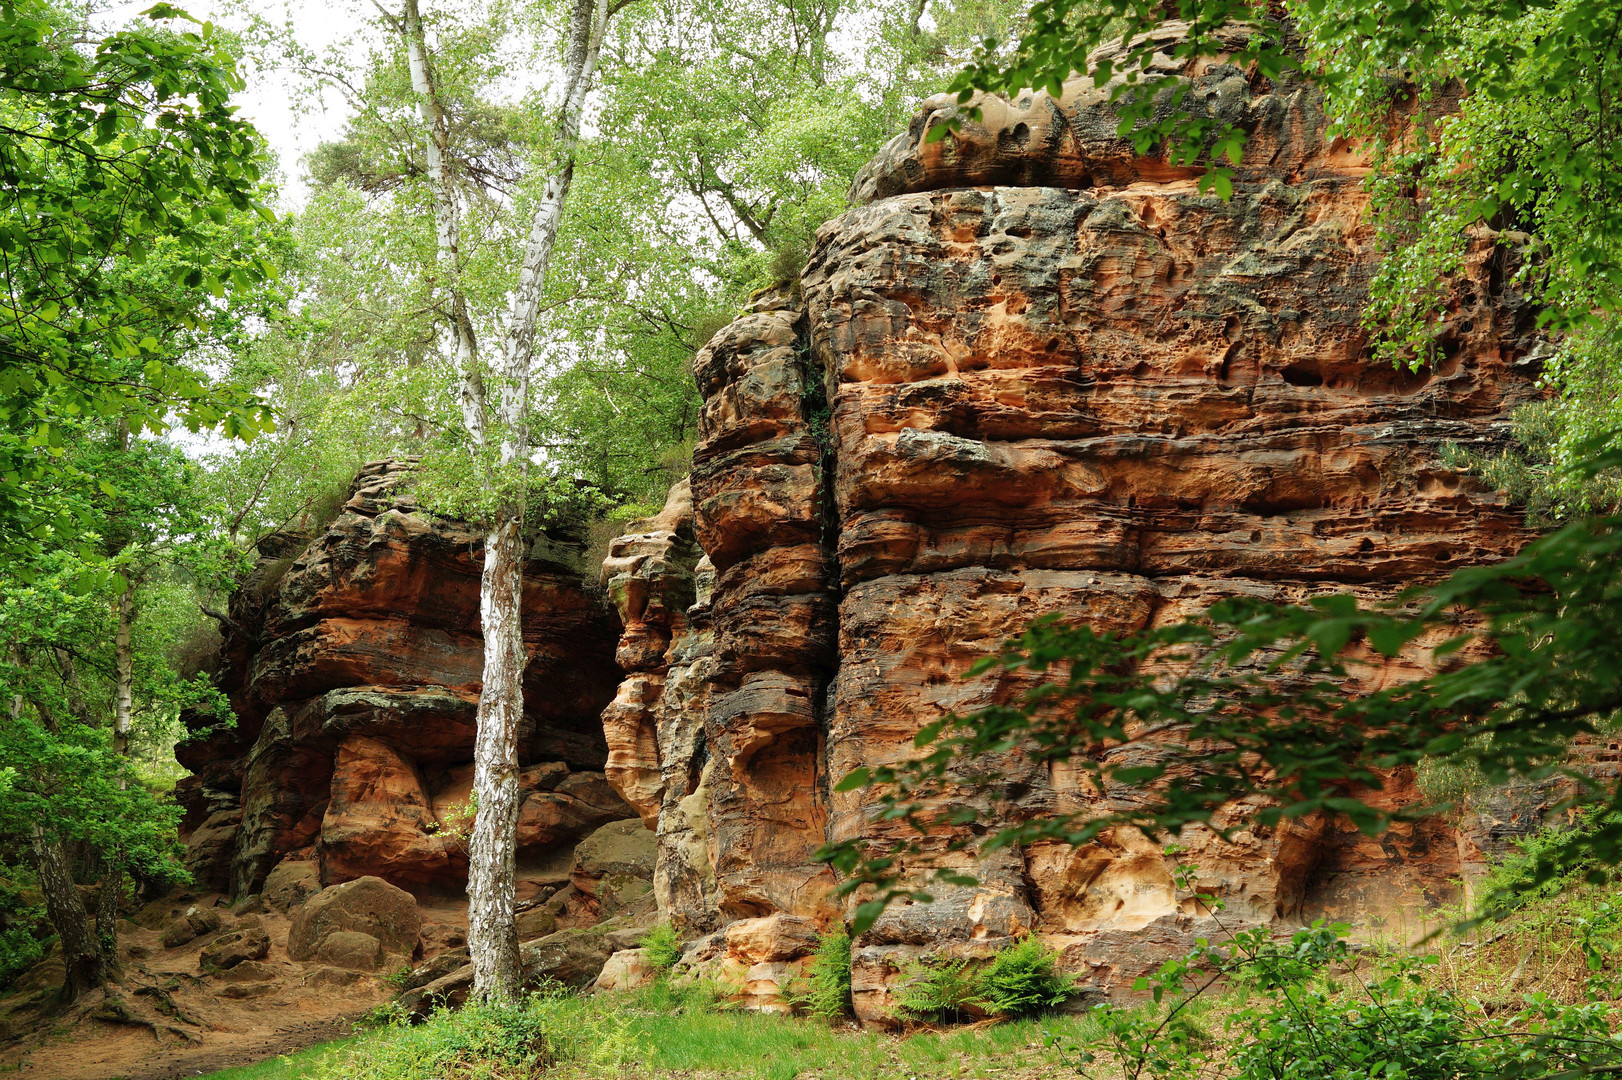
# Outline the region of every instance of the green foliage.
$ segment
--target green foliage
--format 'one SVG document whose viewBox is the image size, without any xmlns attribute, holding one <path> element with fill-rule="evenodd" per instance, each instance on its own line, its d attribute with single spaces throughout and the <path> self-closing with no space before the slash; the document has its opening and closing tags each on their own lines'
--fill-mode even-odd
<svg viewBox="0 0 1622 1080">
<path fill-rule="evenodd" d="M 638 944 L 645 950 L 647 958 L 654 968 L 661 972 L 667 972 L 674 967 L 681 957 L 682 952 L 680 936 L 673 926 L 664 922 L 654 925 Z"/>
<path fill-rule="evenodd" d="M 1063 1003 L 1071 994 L 1074 980 L 1056 970 L 1057 953 L 1034 936 L 1027 936 L 999 951 L 986 963 L 963 958 L 909 963 L 903 972 L 905 980 L 896 996 L 897 1015 L 912 1022 L 959 1022 L 985 1016 L 1013 1019 L 1042 1015 Z"/>
<path fill-rule="evenodd" d="M 526 1001 L 466 1006 L 459 1010 L 436 1013 L 425 1023 L 412 1027 L 404 1017 L 379 1018 L 393 1027 L 393 1037 L 363 1040 L 346 1051 L 335 1055 L 315 1075 L 322 1080 L 440 1080 L 448 1074 L 492 1080 L 526 1080 L 557 1061 L 558 1041 L 554 1023 L 555 1009 L 552 996 L 538 995 Z"/>
<path fill-rule="evenodd" d="M 1068 1071 L 1060 1051 L 1040 1046 L 1045 1032 L 1072 1042 L 1093 1036 L 1097 1025 L 1090 1017 L 1058 1015 L 981 1027 L 917 1032 L 902 1040 L 875 1029 L 856 1031 L 783 1015 L 752 1013 L 719 1006 L 711 986 L 661 979 L 638 991 L 556 998 L 545 1006 L 559 1056 L 551 1070 L 535 1074 L 577 1080 L 624 1080 L 628 1077 L 733 1077 L 739 1080 L 834 1080 L 887 1080 L 1050 1070 L 1056 1076 Z M 339 1075 L 358 1077 L 362 1063 L 403 1060 L 413 1067 L 411 1056 L 372 1048 L 372 1044 L 418 1039 L 420 1028 L 391 1023 L 341 1042 L 307 1050 L 247 1068 L 215 1074 L 210 1080 L 320 1080 L 354 1057 Z M 475 1060 L 442 1072 L 449 1078 L 488 1075 Z M 399 1080 L 402 1074 L 381 1071 L 365 1074 L 367 1080 Z"/>
<path fill-rule="evenodd" d="M 82 15 L 48 0 L 26 0 L 0 9 L 0 253 L 5 259 L 7 288 L 0 315 L 0 553 L 30 553 L 49 535 L 74 535 L 79 495 L 94 491 L 102 480 L 63 461 L 64 425 L 83 418 L 120 418 L 135 430 L 164 431 L 175 421 L 194 431 L 217 426 L 230 436 L 248 436 L 264 425 L 268 410 L 242 387 L 214 384 L 185 353 L 189 337 L 206 336 L 222 306 L 254 291 L 274 270 L 260 182 L 261 145 L 252 127 L 235 115 L 228 96 L 242 85 L 231 56 L 206 22 L 198 24 L 169 4 L 158 4 L 146 18 L 192 22 L 196 29 L 169 31 L 148 24 L 102 34 L 81 24 Z"/>
<path fill-rule="evenodd" d="M 1561 1004 L 1542 994 L 1528 994 L 1519 1008 L 1488 1010 L 1480 1002 L 1436 985 L 1437 956 L 1400 955 L 1362 960 L 1346 936 L 1347 927 L 1319 922 L 1281 942 L 1263 928 L 1232 933 L 1217 945 L 1203 939 L 1187 954 L 1137 982 L 1151 1002 L 1136 1008 L 1107 1004 L 1095 1009 L 1101 1034 L 1071 1047 L 1084 1076 L 1107 1064 L 1129 1080 L 1146 1076 L 1164 1080 L 1275 1080 L 1282 1076 L 1312 1080 L 1373 1076 L 1436 1080 L 1553 1077 L 1613 1070 L 1622 1059 L 1622 1038 L 1612 1033 L 1618 1015 L 1608 1003 Z M 1215 1039 L 1194 1018 L 1193 1003 L 1224 982 L 1238 993 L 1222 1016 L 1223 1036 Z"/>
<path fill-rule="evenodd" d="M 985 1015 L 986 1005 L 982 990 L 978 963 L 965 958 L 937 960 L 933 962 L 910 961 L 903 970 L 904 983 L 894 996 L 897 1016 L 912 1022 L 957 1023 Z"/>
<path fill-rule="evenodd" d="M 988 1013 L 1002 1017 L 1021 1017 L 1038 1015 L 1062 1004 L 1071 994 L 1075 980 L 1057 971 L 1056 963 L 1059 954 L 1032 934 L 998 953 L 980 976 L 980 988 Z"/>
<path fill-rule="evenodd" d="M 852 1016 L 852 942 L 848 933 L 841 929 L 822 934 L 808 970 L 805 990 L 797 1000 L 812 1016 L 831 1022 Z"/>
</svg>

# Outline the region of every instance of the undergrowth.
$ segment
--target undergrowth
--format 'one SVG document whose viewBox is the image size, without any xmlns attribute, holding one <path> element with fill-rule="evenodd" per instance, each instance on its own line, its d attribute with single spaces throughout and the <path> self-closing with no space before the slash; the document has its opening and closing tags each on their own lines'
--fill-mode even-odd
<svg viewBox="0 0 1622 1080">
<path fill-rule="evenodd" d="M 796 997 L 795 1003 L 817 1018 L 832 1022 L 852 1015 L 851 937 L 841 929 L 820 935 L 817 951 L 811 960 L 803 993 Z"/>
<path fill-rule="evenodd" d="M 1622 896 L 1606 881 L 1589 882 L 1585 868 L 1492 909 L 1491 917 L 1419 946 L 1350 941 L 1346 927 L 1319 923 L 1284 936 L 1268 928 L 1226 927 L 1136 982 L 1137 1000 L 1024 1019 L 1010 1017 L 1049 1009 L 1072 990 L 1050 950 L 1030 938 L 985 961 L 916 966 L 897 994 L 919 1018 L 1005 1016 L 999 1023 L 897 1034 L 734 1010 L 720 986 L 663 978 L 639 991 L 582 997 L 554 989 L 513 1006 L 463 1008 L 410 1027 L 399 1010 L 377 1014 L 373 1028 L 345 1042 L 218 1077 L 222 1080 L 683 1080 L 855 1080 L 1080 1074 L 1100 1080 L 1486 1080 L 1622 1073 L 1622 1040 L 1615 1001 L 1622 995 Z M 835 1019 L 849 1010 L 850 940 L 839 931 L 825 935 L 796 999 L 806 1012 Z M 1534 836 L 1478 886 L 1488 896 L 1526 876 L 1550 846 L 1571 843 L 1570 831 Z M 1193 870 L 1182 867 L 1178 884 L 1193 889 Z M 1219 927 L 1226 919 L 1215 901 L 1209 906 Z"/>
<path fill-rule="evenodd" d="M 1075 980 L 1057 970 L 1058 953 L 1033 936 L 1028 936 L 995 954 L 987 964 L 965 959 L 948 959 L 929 964 L 914 962 L 904 969 L 905 984 L 897 996 L 897 1013 L 902 1019 L 915 1022 L 960 1022 L 985 1017 L 1008 1018 L 1036 1016 L 1060 1006 L 1071 996 Z"/>
<path fill-rule="evenodd" d="M 660 923 L 651 928 L 639 942 L 640 947 L 644 949 L 648 962 L 660 972 L 667 972 L 674 967 L 681 957 L 682 951 L 680 937 L 676 930 L 668 923 Z"/>
</svg>

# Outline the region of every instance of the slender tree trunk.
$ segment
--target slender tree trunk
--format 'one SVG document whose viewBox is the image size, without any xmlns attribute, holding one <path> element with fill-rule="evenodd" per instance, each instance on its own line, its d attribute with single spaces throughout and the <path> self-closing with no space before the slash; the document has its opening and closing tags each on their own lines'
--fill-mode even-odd
<svg viewBox="0 0 1622 1080">
<path fill-rule="evenodd" d="M 134 610 L 134 588 L 133 583 L 115 599 L 116 624 L 114 645 L 115 661 L 115 690 L 112 747 L 115 753 L 125 757 L 129 756 L 133 708 L 133 649 L 131 641 Z"/>
<path fill-rule="evenodd" d="M 476 452 L 484 452 L 498 439 L 501 464 L 525 478 L 529 463 L 529 386 L 539 310 L 551 258 L 573 176 L 583 114 L 612 10 L 606 0 L 574 0 L 565 43 L 563 98 L 558 116 L 556 152 L 544 191 L 531 220 L 524 258 L 516 281 L 497 371 L 496 432 L 487 429 L 491 405 L 460 281 L 459 205 L 446 162 L 450 130 L 435 85 L 417 0 L 406 0 L 400 26 L 424 128 L 428 181 L 434 196 L 437 252 L 459 371 L 464 424 Z M 486 537 L 480 606 L 484 644 L 483 682 L 477 717 L 474 788 L 478 806 L 469 846 L 469 946 L 474 968 L 473 998 L 486 1001 L 514 998 L 522 985 L 514 903 L 514 887 L 518 783 L 517 734 L 523 715 L 522 577 L 527 554 L 521 537 L 526 509 L 522 483 L 512 502 L 500 510 Z"/>
<path fill-rule="evenodd" d="M 47 833 L 43 824 L 34 824 L 31 835 L 31 851 L 40 886 L 46 903 L 47 914 L 60 940 L 66 972 L 62 995 L 64 1002 L 73 1002 L 90 990 L 104 985 L 108 974 L 102 952 L 89 923 L 87 912 L 73 881 L 68 861 L 59 842 Z"/>
<path fill-rule="evenodd" d="M 519 802 L 517 735 L 523 715 L 522 680 L 526 657 L 522 639 L 522 574 L 525 555 L 519 515 L 510 515 L 487 535 L 480 605 L 484 639 L 484 683 L 478 707 L 474 787 L 478 807 L 470 842 L 468 943 L 474 967 L 475 993 L 484 1000 L 509 999 L 519 994 L 522 978 L 515 919 L 514 891 L 516 836 Z"/>
</svg>

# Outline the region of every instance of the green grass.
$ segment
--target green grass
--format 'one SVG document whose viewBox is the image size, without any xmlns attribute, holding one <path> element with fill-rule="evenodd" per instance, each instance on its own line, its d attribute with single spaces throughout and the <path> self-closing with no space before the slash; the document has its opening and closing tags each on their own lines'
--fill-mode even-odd
<svg viewBox="0 0 1622 1080">
<path fill-rule="evenodd" d="M 352 1038 L 321 1043 L 289 1055 L 269 1059 L 254 1065 L 227 1069 L 207 1075 L 207 1080 L 298 1080 L 313 1075 L 315 1065 L 333 1051 L 352 1044 L 356 1040 Z M 367 1035 L 354 1038 L 364 1038 L 373 1036 Z"/>
<path fill-rule="evenodd" d="M 527 1067 L 502 1068 L 444 1056 L 443 1047 L 465 1045 L 469 1032 L 488 1034 L 489 1020 L 470 1024 L 449 1013 L 417 1027 L 389 1026 L 249 1067 L 212 1074 L 211 1080 L 411 1080 L 445 1077 L 499 1080 L 520 1076 L 554 1076 L 561 1080 L 659 1080 L 892 1080 L 994 1077 L 1037 1070 L 1056 1075 L 1064 1066 L 1056 1053 L 1041 1046 L 1046 1031 L 1077 1037 L 1092 1027 L 1089 1019 L 1059 1016 L 905 1037 L 833 1027 L 813 1019 L 740 1012 L 714 1006 L 713 995 L 701 988 L 660 985 L 634 992 L 586 997 L 559 997 L 535 1004 L 556 1036 L 554 1069 L 531 1073 Z"/>
</svg>

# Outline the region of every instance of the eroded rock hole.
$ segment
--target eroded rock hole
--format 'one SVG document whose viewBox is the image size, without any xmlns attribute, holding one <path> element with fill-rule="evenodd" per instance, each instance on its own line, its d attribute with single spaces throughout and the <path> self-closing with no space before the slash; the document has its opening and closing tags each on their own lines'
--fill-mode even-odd
<svg viewBox="0 0 1622 1080">
<path fill-rule="evenodd" d="M 1321 374 L 1302 365 L 1293 365 L 1281 371 L 1282 376 L 1285 382 L 1293 386 L 1305 388 L 1324 386 L 1324 380 Z"/>
</svg>

